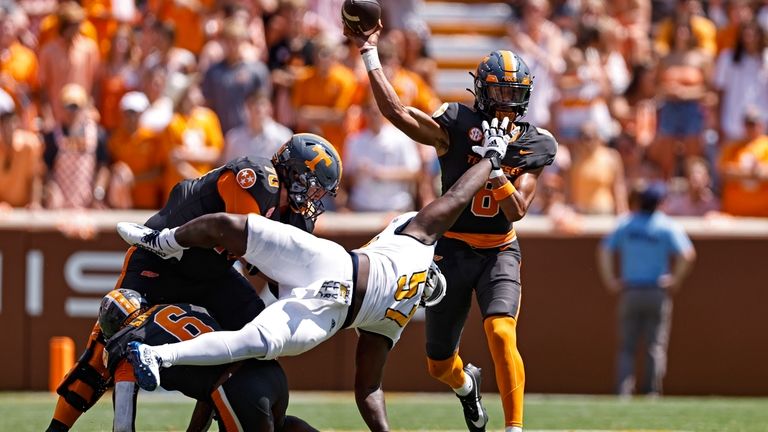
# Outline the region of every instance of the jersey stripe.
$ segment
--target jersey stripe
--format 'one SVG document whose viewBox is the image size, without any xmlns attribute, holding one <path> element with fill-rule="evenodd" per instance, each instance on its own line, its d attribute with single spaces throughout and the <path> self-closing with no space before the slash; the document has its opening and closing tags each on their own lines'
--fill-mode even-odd
<svg viewBox="0 0 768 432">
<path fill-rule="evenodd" d="M 242 432 L 243 430 L 242 426 L 233 409 L 230 404 L 222 386 L 220 386 L 215 390 L 211 394 L 215 406 L 220 417 L 225 427 L 227 432 L 236 432 L 234 431 Z"/>
<path fill-rule="evenodd" d="M 475 248 L 483 249 L 501 247 L 505 246 L 516 240 L 516 231 L 513 229 L 504 234 L 478 233 L 462 233 L 450 231 L 445 233 L 443 237 L 459 240 L 464 242 Z"/>
</svg>

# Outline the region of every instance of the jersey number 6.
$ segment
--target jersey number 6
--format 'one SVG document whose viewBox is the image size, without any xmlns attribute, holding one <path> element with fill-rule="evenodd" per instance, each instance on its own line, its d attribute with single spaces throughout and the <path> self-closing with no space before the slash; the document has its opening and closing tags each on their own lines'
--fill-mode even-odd
<svg viewBox="0 0 768 432">
<path fill-rule="evenodd" d="M 186 311 L 176 306 L 171 305 L 165 307 L 154 315 L 154 322 L 161 327 L 167 332 L 181 341 L 188 340 L 198 336 L 203 333 L 211 332 L 215 330 L 196 317 L 192 316 L 188 316 Z"/>
<path fill-rule="evenodd" d="M 473 198 L 471 205 L 471 211 L 475 216 L 482 217 L 493 217 L 497 215 L 500 207 L 497 201 L 493 198 L 492 191 L 492 184 L 488 181 L 484 188 L 480 189 Z"/>
</svg>

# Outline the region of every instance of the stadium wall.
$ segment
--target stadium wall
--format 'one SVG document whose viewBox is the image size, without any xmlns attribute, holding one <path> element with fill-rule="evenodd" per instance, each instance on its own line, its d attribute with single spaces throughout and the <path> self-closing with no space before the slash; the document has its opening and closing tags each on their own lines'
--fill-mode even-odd
<svg viewBox="0 0 768 432">
<path fill-rule="evenodd" d="M 117 220 L 144 221 L 149 214 L 140 212 L 109 212 L 88 214 L 14 212 L 0 220 L 0 329 L 0 342 L 7 350 L 0 360 L 0 390 L 42 390 L 47 388 L 48 340 L 54 336 L 72 336 L 80 352 L 93 322 L 101 295 L 113 287 L 122 264 L 125 246 L 113 230 Z M 768 350 L 764 349 L 768 295 L 768 220 L 724 220 L 715 222 L 693 219 L 682 220 L 698 251 L 698 262 L 675 301 L 666 390 L 668 394 L 703 395 L 768 395 Z M 595 263 L 595 249 L 601 237 L 615 224 L 611 218 L 584 218 L 584 232 L 575 236 L 554 235 L 547 219 L 530 217 L 518 225 L 523 255 L 523 303 L 519 326 L 519 344 L 527 367 L 526 391 L 546 393 L 611 393 L 613 385 L 616 338 L 616 300 L 599 284 Z M 293 390 L 351 390 L 356 333 L 347 330 L 304 356 L 283 360 Z M 443 387 L 427 375 L 424 353 L 424 315 L 418 314 L 389 358 L 384 384 L 387 391 L 443 391 Z M 385 224 L 388 215 L 328 215 L 324 216 L 318 232 L 350 248 L 363 244 Z M 494 392 L 493 367 L 476 307 L 472 309 L 461 347 L 462 357 L 485 369 L 484 390 Z M 74 223 L 95 228 L 95 238 L 88 240 L 71 239 L 60 232 L 60 226 Z"/>
</svg>

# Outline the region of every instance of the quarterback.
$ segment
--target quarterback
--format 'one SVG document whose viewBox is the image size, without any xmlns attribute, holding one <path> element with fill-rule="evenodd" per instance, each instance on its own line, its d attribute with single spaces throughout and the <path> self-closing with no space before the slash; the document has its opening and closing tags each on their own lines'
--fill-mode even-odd
<svg viewBox="0 0 768 432">
<path fill-rule="evenodd" d="M 154 389 L 160 382 L 159 368 L 180 365 L 211 365 L 251 358 L 270 359 L 303 353 L 331 337 L 342 328 L 355 328 L 359 334 L 356 359 L 355 396 L 361 414 L 370 429 L 376 431 L 388 430 L 381 380 L 387 356 L 420 304 L 437 304 L 446 290 L 442 276 L 432 261 L 436 241 L 456 220 L 479 188 L 485 184 L 489 174 L 504 156 L 509 138 L 506 129 L 508 121 L 484 123 L 485 143 L 473 147 L 479 159 L 445 194 L 420 211 L 399 216 L 367 245 L 351 252 L 345 251 L 340 245 L 254 214 L 246 216 L 223 214 L 206 215 L 176 228 L 157 231 L 135 224 L 120 224 L 117 229 L 126 241 L 168 257 L 181 258 L 188 247 L 223 247 L 261 269 L 267 276 L 282 286 L 293 288 L 289 295 L 272 304 L 243 329 L 233 332 L 213 332 L 185 342 L 158 346 L 135 344 L 129 355 L 140 386 L 149 390 Z"/>
<path fill-rule="evenodd" d="M 466 423 L 470 431 L 484 431 L 488 418 L 480 400 L 480 370 L 469 363 L 465 366 L 458 352 L 460 336 L 469 311 L 473 289 L 481 310 L 484 328 L 495 367 L 497 385 L 501 395 L 507 432 L 522 431 L 524 378 L 523 362 L 516 345 L 516 328 L 521 296 L 520 270 L 521 254 L 512 223 L 523 217 L 533 199 L 538 178 L 544 167 L 553 163 L 558 144 L 548 131 L 518 120 L 527 110 L 534 79 L 522 58 L 508 50 L 494 51 L 482 60 L 473 75 L 475 103 L 472 107 L 457 103 L 445 103 L 431 117 L 414 107 L 404 107 L 384 73 L 378 60 L 377 45 L 381 27 L 368 36 L 359 36 L 345 27 L 345 33 L 360 48 L 377 104 L 383 115 L 413 140 L 436 148 L 442 174 L 442 190 L 446 192 L 477 159 L 470 149 L 484 138 L 478 125 L 493 118 L 508 118 L 513 121 L 510 146 L 499 168 L 492 172 L 485 187 L 480 189 L 437 245 L 435 258 L 451 288 L 444 301 L 426 311 L 426 349 L 429 373 L 435 378 L 453 388 L 462 404 Z"/>
</svg>

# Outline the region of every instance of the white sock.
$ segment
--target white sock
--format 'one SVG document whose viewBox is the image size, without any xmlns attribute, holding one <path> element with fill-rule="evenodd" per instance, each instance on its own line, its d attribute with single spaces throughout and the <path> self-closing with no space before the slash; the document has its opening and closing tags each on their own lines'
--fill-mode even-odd
<svg viewBox="0 0 768 432">
<path fill-rule="evenodd" d="M 161 367 L 169 367 L 173 366 L 177 356 L 175 350 L 168 344 L 157 346 L 152 346 L 151 348 L 160 359 Z"/>
<path fill-rule="evenodd" d="M 523 431 L 522 427 L 512 426 L 514 427 L 507 427 L 505 428 L 505 432 L 523 432 Z"/>
<path fill-rule="evenodd" d="M 178 227 L 170 229 L 163 229 L 160 234 L 160 241 L 166 244 L 173 250 L 184 250 L 189 248 L 184 247 L 179 244 L 175 238 L 175 233 Z"/>
<path fill-rule="evenodd" d="M 464 376 L 464 383 L 461 387 L 455 388 L 453 388 L 454 392 L 458 394 L 460 396 L 465 396 L 469 394 L 473 389 L 473 383 L 471 379 L 467 373 L 465 373 Z"/>
</svg>

